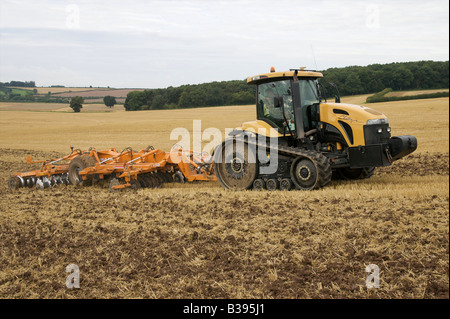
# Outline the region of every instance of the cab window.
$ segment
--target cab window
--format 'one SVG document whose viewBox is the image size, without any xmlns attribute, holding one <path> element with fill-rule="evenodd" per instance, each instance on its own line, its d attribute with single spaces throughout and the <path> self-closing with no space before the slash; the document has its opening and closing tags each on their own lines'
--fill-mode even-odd
<svg viewBox="0 0 450 319">
<path fill-rule="evenodd" d="M 288 125 L 293 132 L 295 130 L 294 119 L 293 105 L 291 89 L 291 80 L 284 80 L 261 84 L 258 87 L 258 96 L 257 100 L 258 105 L 257 109 L 258 115 L 258 119 L 263 120 L 267 122 L 281 133 L 289 131 Z M 276 96 L 283 97 L 286 122 L 283 113 L 283 109 L 280 107 L 275 108 L 274 99 Z"/>
</svg>

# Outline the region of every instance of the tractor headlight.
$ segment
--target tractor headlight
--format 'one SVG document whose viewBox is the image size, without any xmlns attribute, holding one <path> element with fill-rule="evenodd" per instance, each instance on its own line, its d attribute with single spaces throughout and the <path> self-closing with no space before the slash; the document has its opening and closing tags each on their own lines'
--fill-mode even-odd
<svg viewBox="0 0 450 319">
<path fill-rule="evenodd" d="M 367 125 L 376 125 L 385 124 L 389 124 L 389 123 L 388 119 L 384 118 L 385 119 L 371 119 L 367 121 Z"/>
</svg>

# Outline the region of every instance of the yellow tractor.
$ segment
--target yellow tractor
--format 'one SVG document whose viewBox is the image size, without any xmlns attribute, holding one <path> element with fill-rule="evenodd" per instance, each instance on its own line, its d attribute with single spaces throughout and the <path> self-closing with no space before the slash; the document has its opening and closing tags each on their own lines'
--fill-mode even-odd
<svg viewBox="0 0 450 319">
<path fill-rule="evenodd" d="M 257 106 L 257 121 L 243 123 L 240 128 L 233 130 L 225 141 L 214 150 L 214 169 L 218 180 L 226 189 L 276 189 L 289 190 L 293 188 L 303 190 L 313 190 L 325 186 L 333 179 L 363 179 L 372 176 L 376 167 L 389 166 L 395 161 L 415 151 L 417 147 L 417 139 L 413 136 L 398 136 L 392 137 L 388 119 L 385 115 L 368 107 L 341 103 L 338 95 L 333 103 L 327 102 L 318 80 L 323 77 L 322 73 L 301 68 L 277 73 L 272 66 L 270 72 L 248 78 L 247 83 L 256 86 Z"/>
</svg>

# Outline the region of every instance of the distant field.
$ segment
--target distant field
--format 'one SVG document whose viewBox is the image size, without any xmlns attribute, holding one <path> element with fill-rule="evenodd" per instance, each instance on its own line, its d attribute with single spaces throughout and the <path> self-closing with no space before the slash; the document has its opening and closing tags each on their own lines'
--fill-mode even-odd
<svg viewBox="0 0 450 319">
<path fill-rule="evenodd" d="M 6 102 L 0 102 L 0 111 L 13 111 L 17 110 L 24 111 L 46 112 L 50 111 L 55 112 L 74 112 L 69 106 L 69 104 L 61 103 L 28 103 Z M 108 108 L 102 102 L 97 104 L 84 104 L 81 112 L 98 112 L 125 111 L 122 105 L 116 105 L 112 108 Z"/>
<path fill-rule="evenodd" d="M 22 89 L 31 90 L 36 89 L 38 94 L 47 94 L 48 92 L 55 93 L 69 92 L 69 91 L 73 92 L 88 91 L 97 90 L 97 88 L 87 88 L 89 87 L 83 88 L 63 87 L 37 87 L 33 88 L 17 87 L 15 88 Z"/>
<path fill-rule="evenodd" d="M 80 91 L 75 94 L 72 92 L 61 93 L 55 94 L 56 96 L 63 97 L 72 97 L 76 95 L 76 96 L 87 97 L 102 97 L 102 98 L 107 95 L 113 96 L 117 98 L 121 98 L 119 97 L 125 98 L 129 92 L 134 91 L 139 91 L 144 89 L 111 89 L 107 90 L 103 89 L 95 89 L 97 90 L 84 91 Z"/>
<path fill-rule="evenodd" d="M 62 87 L 64 88 L 56 87 L 44 87 L 28 88 L 10 87 L 16 90 L 14 93 L 22 94 L 23 90 L 31 91 L 36 89 L 38 94 L 46 94 L 50 91 L 53 96 L 60 97 L 69 97 L 80 96 L 85 98 L 88 97 L 98 97 L 98 99 L 90 99 L 85 102 L 92 103 L 102 103 L 104 96 L 108 95 L 116 97 L 116 101 L 123 104 L 127 95 L 130 91 L 141 90 L 145 89 L 125 89 L 103 88 L 84 88 Z"/>
</svg>

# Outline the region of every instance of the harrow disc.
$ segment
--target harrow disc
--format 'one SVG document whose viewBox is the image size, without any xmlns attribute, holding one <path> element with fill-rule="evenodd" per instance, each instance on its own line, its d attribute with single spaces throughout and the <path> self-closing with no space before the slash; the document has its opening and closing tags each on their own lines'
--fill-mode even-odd
<svg viewBox="0 0 450 319">
<path fill-rule="evenodd" d="M 158 180 L 159 180 L 160 186 L 162 186 L 162 184 L 166 182 L 165 177 L 164 175 L 158 172 L 155 175 Z"/>
<path fill-rule="evenodd" d="M 62 174 L 61 179 L 65 186 L 66 185 L 70 185 L 70 182 L 68 178 L 68 173 L 64 173 L 66 174 Z"/>
<path fill-rule="evenodd" d="M 42 179 L 44 187 L 44 188 L 48 188 L 51 187 L 51 183 L 49 179 L 48 179 L 45 175 Z"/>
<path fill-rule="evenodd" d="M 162 183 L 163 183 L 161 179 L 158 174 L 152 174 L 151 177 L 153 179 L 155 186 L 155 188 L 160 188 L 162 187 Z"/>
<path fill-rule="evenodd" d="M 168 183 L 172 183 L 173 181 L 173 179 L 172 174 L 171 174 L 167 172 L 163 172 L 162 174 L 164 177 L 165 182 Z"/>
<path fill-rule="evenodd" d="M 130 182 L 131 186 L 131 187 L 133 190 L 137 190 L 141 188 L 141 184 L 140 183 L 137 179 L 131 178 Z"/>
<path fill-rule="evenodd" d="M 37 180 L 37 178 L 33 177 L 29 177 L 24 180 L 24 187 L 25 185 L 29 188 L 32 188 L 35 184 Z"/>
<path fill-rule="evenodd" d="M 37 179 L 35 184 L 35 188 L 38 190 L 43 190 L 45 188 L 44 185 L 43 181 L 41 179 Z"/>
<path fill-rule="evenodd" d="M 149 188 L 156 188 L 158 183 L 156 179 L 154 179 L 151 173 L 146 173 L 148 174 L 144 174 L 143 177 L 147 182 Z"/>
<path fill-rule="evenodd" d="M 139 182 L 141 187 L 146 188 L 150 187 L 150 184 L 147 178 L 143 175 L 138 175 L 137 178 L 138 182 Z"/>
<path fill-rule="evenodd" d="M 109 187 L 111 192 L 114 192 L 118 190 L 112 188 L 115 186 L 121 185 L 120 184 L 120 183 L 119 179 L 115 178 L 113 178 L 110 180 Z"/>
<path fill-rule="evenodd" d="M 173 176 L 173 181 L 177 183 L 183 183 L 185 182 L 185 178 L 183 174 L 179 171 L 177 171 Z"/>
</svg>

